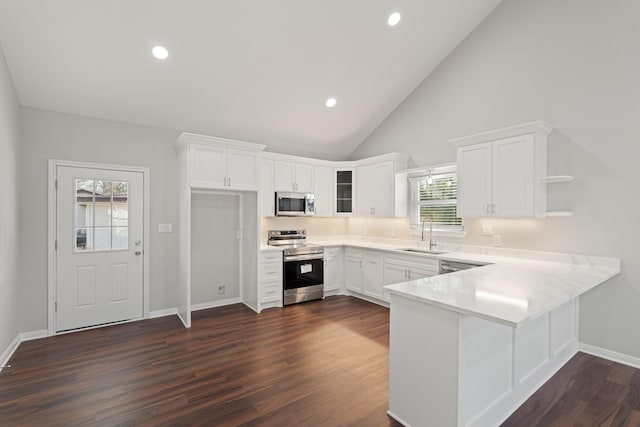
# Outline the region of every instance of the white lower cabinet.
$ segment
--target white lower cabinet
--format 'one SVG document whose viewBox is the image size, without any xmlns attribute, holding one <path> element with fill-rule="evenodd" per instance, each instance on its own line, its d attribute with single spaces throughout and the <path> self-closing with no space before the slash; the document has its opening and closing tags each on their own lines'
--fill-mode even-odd
<svg viewBox="0 0 640 427">
<path fill-rule="evenodd" d="M 344 259 L 342 247 L 336 247 L 332 248 L 324 248 L 324 284 L 325 296 L 328 292 L 332 293 L 341 291 L 344 285 L 344 270 L 343 265 Z"/>
<path fill-rule="evenodd" d="M 363 292 L 363 250 L 351 248 L 345 248 L 344 265 L 344 281 L 346 289 L 358 292 Z"/>
<path fill-rule="evenodd" d="M 405 256 L 393 254 L 385 254 L 384 267 L 384 285 L 386 285 L 433 276 L 439 274 L 439 260 L 413 256 Z M 382 298 L 386 301 L 390 301 L 390 295 L 388 291 L 384 290 Z"/>
<path fill-rule="evenodd" d="M 283 284 L 283 275 L 282 252 L 278 251 L 261 251 L 260 256 L 260 261 L 258 271 L 258 295 L 261 309 L 273 307 L 281 307 L 283 292 L 282 288 Z"/>
<path fill-rule="evenodd" d="M 381 252 L 371 251 L 364 251 L 363 262 L 363 273 L 364 289 L 366 294 L 375 298 L 382 299 L 383 293 L 383 255 Z"/>
</svg>

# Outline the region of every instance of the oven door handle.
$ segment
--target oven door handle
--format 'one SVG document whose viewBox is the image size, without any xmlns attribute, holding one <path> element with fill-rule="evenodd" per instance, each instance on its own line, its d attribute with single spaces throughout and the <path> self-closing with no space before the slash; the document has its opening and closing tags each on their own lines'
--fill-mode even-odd
<svg viewBox="0 0 640 427">
<path fill-rule="evenodd" d="M 323 258 L 324 258 L 322 254 L 307 254 L 305 255 L 298 255 L 288 256 L 284 258 L 284 262 L 295 261 L 319 260 L 323 260 Z"/>
</svg>

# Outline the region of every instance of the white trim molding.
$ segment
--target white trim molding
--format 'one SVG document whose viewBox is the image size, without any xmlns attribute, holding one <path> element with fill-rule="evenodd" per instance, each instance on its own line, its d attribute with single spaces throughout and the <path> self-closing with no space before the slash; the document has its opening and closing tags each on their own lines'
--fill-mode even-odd
<svg viewBox="0 0 640 427">
<path fill-rule="evenodd" d="M 56 253 L 55 249 L 57 216 L 56 203 L 57 196 L 56 181 L 57 174 L 56 170 L 58 166 L 113 170 L 142 173 L 143 177 L 143 219 L 144 223 L 143 228 L 144 255 L 143 262 L 143 318 L 149 318 L 149 261 L 152 251 L 150 243 L 150 169 L 146 167 L 129 166 L 84 162 L 48 159 L 48 242 L 47 246 L 48 258 L 48 274 L 47 278 L 48 296 L 48 316 L 47 335 L 52 336 L 56 334 L 55 298 L 56 294 Z"/>
<path fill-rule="evenodd" d="M 206 303 L 193 304 L 191 307 L 191 311 L 195 311 L 213 308 L 225 306 L 235 304 L 242 303 L 242 298 L 238 297 L 239 298 L 231 298 L 222 300 L 206 302 Z"/>
<path fill-rule="evenodd" d="M 591 345 L 582 343 L 579 344 L 578 350 L 585 353 L 615 362 L 630 366 L 636 368 L 640 369 L 640 358 L 621 353 Z"/>
<path fill-rule="evenodd" d="M 169 316 L 172 315 L 176 315 L 178 314 L 176 306 L 172 308 L 165 309 L 159 310 L 155 310 L 150 312 L 148 318 L 151 319 Z"/>
<path fill-rule="evenodd" d="M 10 344 L 8 348 L 4 351 L 0 357 L 0 372 L 2 372 L 3 367 L 11 367 L 8 364 L 9 361 L 22 342 L 28 341 L 36 339 L 44 338 L 48 336 L 48 332 L 45 328 L 45 330 L 40 330 L 24 333 L 18 334 Z"/>
</svg>

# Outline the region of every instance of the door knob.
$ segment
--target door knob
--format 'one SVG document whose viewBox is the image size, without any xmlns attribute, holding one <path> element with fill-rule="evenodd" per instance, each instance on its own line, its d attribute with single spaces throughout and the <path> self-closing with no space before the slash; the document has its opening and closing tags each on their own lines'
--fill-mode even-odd
<svg viewBox="0 0 640 427">
<path fill-rule="evenodd" d="M 142 252 L 140 251 L 136 251 L 133 253 L 137 256 L 140 256 Z"/>
<path fill-rule="evenodd" d="M 141 240 L 137 240 L 133 243 L 137 246 L 140 246 L 141 244 Z"/>
</svg>

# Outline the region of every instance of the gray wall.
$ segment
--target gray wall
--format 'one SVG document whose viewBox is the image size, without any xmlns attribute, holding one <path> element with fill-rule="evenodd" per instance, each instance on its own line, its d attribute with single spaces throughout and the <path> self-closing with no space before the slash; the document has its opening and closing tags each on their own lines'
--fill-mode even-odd
<svg viewBox="0 0 640 427">
<path fill-rule="evenodd" d="M 239 241 L 236 236 L 236 231 L 240 229 L 240 195 L 204 194 L 193 193 L 192 197 L 191 210 L 191 250 L 191 304 L 199 304 L 240 297 L 240 248 Z M 225 295 L 218 295 L 218 288 L 221 284 L 225 286 Z"/>
<path fill-rule="evenodd" d="M 18 166 L 18 115 L 19 109 L 17 100 L 3 54 L 0 48 L 0 344 L 0 355 L 4 352 L 19 332 L 18 314 L 19 310 L 19 288 L 17 276 L 18 252 L 18 181 L 17 176 Z"/>
<path fill-rule="evenodd" d="M 640 264 L 638 246 L 640 235 L 640 201 L 636 187 L 640 180 L 640 78 L 640 57 L 638 53 L 640 2 L 620 0 L 605 2 L 597 0 L 505 0 L 379 127 L 351 155 L 352 160 L 392 151 L 411 153 L 416 164 L 425 165 L 455 161 L 455 151 L 447 139 L 539 119 L 548 121 L 557 128 L 550 136 L 549 167 L 550 174 L 565 173 L 576 175 L 576 182 L 549 187 L 551 207 L 574 209 L 574 217 L 537 220 L 478 220 L 466 222 L 467 235 L 463 243 L 490 245 L 490 239 L 480 236 L 480 226 L 485 223 L 494 225 L 494 233 L 502 235 L 504 247 L 534 249 L 622 257 L 622 274 L 581 297 L 580 341 L 640 358 Z"/>
<path fill-rule="evenodd" d="M 150 254 L 150 309 L 154 310 L 175 307 L 174 289 L 177 278 L 177 246 L 178 240 L 177 203 L 177 163 L 173 145 L 179 132 L 27 108 L 22 108 L 20 116 L 21 141 L 19 181 L 22 189 L 19 199 L 20 221 L 20 238 L 19 275 L 21 282 L 21 312 L 20 331 L 30 331 L 46 329 L 47 325 L 47 159 L 81 161 L 146 167 L 150 168 L 151 182 L 150 240 L 146 246 Z M 158 223 L 170 223 L 174 224 L 173 233 L 158 234 Z"/>
</svg>

